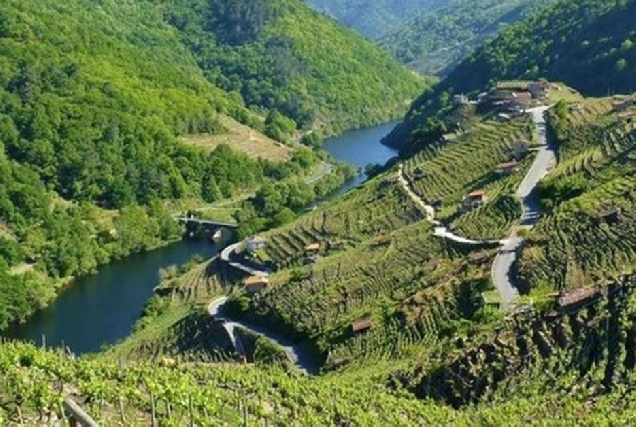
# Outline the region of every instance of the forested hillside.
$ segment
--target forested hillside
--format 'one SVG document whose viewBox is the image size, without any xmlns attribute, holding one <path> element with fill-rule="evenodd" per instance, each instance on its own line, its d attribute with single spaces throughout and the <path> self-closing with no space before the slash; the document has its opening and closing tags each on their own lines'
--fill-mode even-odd
<svg viewBox="0 0 636 427">
<path fill-rule="evenodd" d="M 409 100 L 416 96 L 423 83 L 369 41 L 313 11 L 299 0 L 252 1 L 192 0 L 158 1 L 167 22 L 172 25 L 185 45 L 189 47 L 207 78 L 219 87 L 229 92 L 238 93 L 248 106 L 275 109 L 294 120 L 300 128 L 319 126 L 328 131 L 341 131 L 349 128 L 378 123 L 406 108 Z"/>
<path fill-rule="evenodd" d="M 246 283 L 220 258 L 162 270 L 161 281 L 130 338 L 90 358 L 76 358 L 64 351 L 48 351 L 20 343 L 0 343 L 0 422 L 11 425 L 53 422 L 62 416 L 59 403 L 72 398 L 102 424 L 238 424 L 294 423 L 384 425 L 400 420 L 405 425 L 594 425 L 633 424 L 636 377 L 636 276 L 627 268 L 634 260 L 634 137 L 634 97 L 586 99 L 554 83 L 543 100 L 556 106 L 546 112 L 548 126 L 554 132 L 560 160 L 539 185 L 537 195 L 542 207 L 536 229 L 527 232 L 514 282 L 521 292 L 510 311 L 498 304 L 491 276 L 499 242 L 470 243 L 438 234 L 438 227 L 443 223 L 468 236 L 504 237 L 520 223 L 521 211 L 515 192 L 539 158 L 535 150 L 544 120 L 522 112 L 501 120 L 502 106 L 465 104 L 453 116 L 463 128 L 390 168 L 342 198 L 323 204 L 289 225 L 263 234 L 265 246 L 255 251 L 250 262 L 267 262 L 277 268 L 263 289 L 248 293 Z M 319 370 L 300 372 L 284 350 L 265 335 L 256 337 L 249 324 L 286 337 L 291 346 L 308 348 L 316 357 Z M 498 164 L 515 155 L 520 138 L 528 142 L 513 172 L 500 174 Z M 466 210 L 463 195 L 480 188 L 486 196 L 484 204 Z M 222 295 L 230 296 L 224 313 L 212 312 L 210 303 Z M 421 200 L 438 200 L 434 223 Z M 230 333 L 228 319 L 239 326 Z"/>
<path fill-rule="evenodd" d="M 451 93 L 469 93 L 481 90 L 496 81 L 516 79 L 532 80 L 543 77 L 555 81 L 562 81 L 587 95 L 603 95 L 633 91 L 636 87 L 634 76 L 636 61 L 635 31 L 632 18 L 636 12 L 636 1 L 630 0 L 605 1 L 599 0 L 562 0 L 558 4 L 509 27 L 493 40 L 480 47 L 475 53 L 465 60 L 445 79 L 438 85 L 433 93 L 424 93 L 412 106 L 403 124 L 399 126 L 387 140 L 390 144 L 402 146 L 406 144 L 417 129 L 424 130 L 425 121 L 450 105 Z"/>
<path fill-rule="evenodd" d="M 224 144 L 210 152 L 178 142 L 179 135 L 225 135 L 229 117 L 280 140 L 289 140 L 298 126 L 321 126 L 330 131 L 386 119 L 397 113 L 421 82 L 362 38 L 338 27 L 296 1 L 282 1 L 278 4 L 253 2 L 244 10 L 241 2 L 179 2 L 149 1 L 131 2 L 82 0 L 77 2 L 8 0 L 0 6 L 0 328 L 44 305 L 69 278 L 93 271 L 99 264 L 156 246 L 179 237 L 180 232 L 163 201 L 187 198 L 210 202 L 254 189 L 266 182 L 282 180 L 301 173 L 317 159 L 305 151 L 295 151 L 284 166 L 238 153 Z M 259 28 L 250 21 L 256 12 L 262 21 Z M 241 32 L 247 22 L 252 30 Z M 261 14 L 263 7 L 272 14 Z M 333 61 L 340 53 L 344 59 Z"/>
<path fill-rule="evenodd" d="M 426 74 L 447 74 L 463 59 L 486 40 L 510 24 L 522 19 L 539 8 L 555 2 L 554 0 L 509 0 L 505 1 L 491 0 L 454 0 L 447 6 L 426 12 L 404 24 L 394 31 L 383 36 L 380 40 L 380 44 L 385 50 L 410 67 Z"/>
<path fill-rule="evenodd" d="M 422 12 L 444 6 L 452 0 L 323 0 L 305 0 L 319 10 L 333 17 L 344 25 L 351 28 L 372 39 L 376 39 L 398 28 L 400 24 L 408 21 Z"/>
</svg>

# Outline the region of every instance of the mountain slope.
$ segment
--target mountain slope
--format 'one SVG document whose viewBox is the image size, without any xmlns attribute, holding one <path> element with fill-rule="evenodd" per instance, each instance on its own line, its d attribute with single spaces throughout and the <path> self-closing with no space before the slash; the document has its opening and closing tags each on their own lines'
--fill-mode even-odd
<svg viewBox="0 0 636 427">
<path fill-rule="evenodd" d="M 317 9 L 333 17 L 345 26 L 352 28 L 369 38 L 376 39 L 395 29 L 401 24 L 422 12 L 444 6 L 450 0 L 402 0 L 398 1 L 390 0 L 307 0 L 307 2 Z"/>
<path fill-rule="evenodd" d="M 500 31 L 507 25 L 522 19 L 537 8 L 555 2 L 550 0 L 511 0 L 503 2 L 495 0 L 472 1 L 468 0 L 457 0 L 444 7 L 423 14 L 403 25 L 396 30 L 383 36 L 380 41 L 380 45 L 395 57 L 412 68 L 427 74 L 447 74 L 458 63 L 485 40 Z"/>
<path fill-rule="evenodd" d="M 404 109 L 408 99 L 412 99 L 422 85 L 422 81 L 368 41 L 351 31 L 343 28 L 297 0 L 253 1 L 249 2 L 212 0 L 176 0 L 159 2 L 166 19 L 179 33 L 185 45 L 189 47 L 208 79 L 229 92 L 238 92 L 248 106 L 276 109 L 294 120 L 301 128 L 322 127 L 329 132 L 381 122 Z"/>
<path fill-rule="evenodd" d="M 81 0 L 73 2 L 36 0 L 28 2 L 10 0 L 0 3 L 0 246 L 0 325 L 23 318 L 42 306 L 72 277 L 91 272 L 100 264 L 163 244 L 180 237 L 180 230 L 164 207 L 166 200 L 185 199 L 209 202 L 258 189 L 263 183 L 291 178 L 310 168 L 316 157 L 297 150 L 291 155 L 276 156 L 288 162 L 285 167 L 233 151 L 226 144 L 209 151 L 179 142 L 196 140 L 202 134 L 220 137 L 232 132 L 231 118 L 255 130 L 286 140 L 295 132 L 295 124 L 275 110 L 279 109 L 306 125 L 315 124 L 329 131 L 387 119 L 403 109 L 422 82 L 367 41 L 327 20 L 296 1 L 267 2 L 275 14 L 262 22 L 262 33 L 230 32 L 237 24 L 232 12 L 243 2 L 149 1 L 130 2 Z M 177 19 L 185 9 L 193 22 Z M 253 153 L 249 145 L 235 147 Z M 215 15 L 203 6 L 217 7 Z M 239 24 L 248 19 L 239 14 Z M 246 109 L 243 97 L 253 109 Z M 345 59 L 333 61 L 341 53 Z"/>
<path fill-rule="evenodd" d="M 438 85 L 433 93 L 426 93 L 415 101 L 404 121 L 387 140 L 390 145 L 401 146 L 407 145 L 415 130 L 423 127 L 427 118 L 433 117 L 441 110 L 451 105 L 449 94 L 477 92 L 495 81 L 520 79 L 529 80 L 544 77 L 554 81 L 562 81 L 587 95 L 600 95 L 629 92 L 636 89 L 636 81 L 633 77 L 636 64 L 636 47 L 634 43 L 634 28 L 631 18 L 636 12 L 636 2 L 632 0 L 621 0 L 610 2 L 598 0 L 564 1 L 508 28 L 492 41 L 487 43 L 465 60 L 445 79 Z"/>
</svg>

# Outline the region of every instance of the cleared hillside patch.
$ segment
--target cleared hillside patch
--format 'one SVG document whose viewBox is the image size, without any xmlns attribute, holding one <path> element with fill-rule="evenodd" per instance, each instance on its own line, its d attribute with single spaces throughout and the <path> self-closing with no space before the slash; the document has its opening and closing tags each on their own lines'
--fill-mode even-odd
<svg viewBox="0 0 636 427">
<path fill-rule="evenodd" d="M 240 123 L 232 118 L 222 115 L 218 116 L 219 121 L 226 131 L 226 132 L 218 134 L 202 134 L 182 136 L 178 139 L 183 143 L 203 148 L 207 150 L 212 151 L 221 144 L 228 144 L 232 149 L 243 152 L 253 158 L 261 158 L 279 163 L 289 160 L 291 149 L 253 129 Z"/>
</svg>

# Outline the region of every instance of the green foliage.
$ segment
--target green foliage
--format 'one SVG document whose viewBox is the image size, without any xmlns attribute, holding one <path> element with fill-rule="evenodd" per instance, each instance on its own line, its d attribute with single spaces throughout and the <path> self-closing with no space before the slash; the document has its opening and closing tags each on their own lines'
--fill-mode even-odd
<svg viewBox="0 0 636 427">
<path fill-rule="evenodd" d="M 556 2 L 556 0 L 515 0 L 502 3 L 497 0 L 456 0 L 450 2 L 444 7 L 423 13 L 418 9 L 419 16 L 409 21 L 390 33 L 384 35 L 380 41 L 381 46 L 398 59 L 411 67 L 428 74 L 447 74 L 463 59 L 487 39 L 493 36 L 508 25 L 524 18 L 537 9 Z"/>
<path fill-rule="evenodd" d="M 532 80 L 543 78 L 553 81 L 563 82 L 584 94 L 601 96 L 610 93 L 626 93 L 636 90 L 636 83 L 632 77 L 636 63 L 636 47 L 624 42 L 634 35 L 631 17 L 636 14 L 636 2 L 632 0 L 605 1 L 601 0 L 561 0 L 556 4 L 504 29 L 497 37 L 481 46 L 476 52 L 462 62 L 430 93 L 425 93 L 414 102 L 405 120 L 388 139 L 391 144 L 403 146 L 418 140 L 413 131 L 429 117 L 437 115 L 443 105 L 441 97 L 444 92 L 459 93 L 476 93 L 499 81 L 512 80 Z"/>
<path fill-rule="evenodd" d="M 281 142 L 289 143 L 293 135 L 296 128 L 296 123 L 292 120 L 273 110 L 267 117 L 265 123 L 265 134 L 270 137 Z"/>
<path fill-rule="evenodd" d="M 405 100 L 414 98 L 423 81 L 368 41 L 313 11 L 299 0 L 252 1 L 234 0 L 229 2 L 221 0 L 163 0 L 153 2 L 189 49 L 208 80 L 226 91 L 239 94 L 247 106 L 259 109 L 275 110 L 292 120 L 301 129 L 319 127 L 330 133 L 382 122 L 403 112 Z M 266 126 L 267 134 L 279 140 L 287 140 L 291 123 L 276 117 L 275 123 Z"/>
<path fill-rule="evenodd" d="M 446 4 L 449 0 L 404 0 L 397 2 L 390 0 L 308 0 L 306 1 L 317 9 L 333 17 L 345 26 L 355 29 L 367 37 L 376 39 L 395 29 L 400 25 L 412 19 L 413 16 L 427 10 L 433 10 Z"/>
</svg>

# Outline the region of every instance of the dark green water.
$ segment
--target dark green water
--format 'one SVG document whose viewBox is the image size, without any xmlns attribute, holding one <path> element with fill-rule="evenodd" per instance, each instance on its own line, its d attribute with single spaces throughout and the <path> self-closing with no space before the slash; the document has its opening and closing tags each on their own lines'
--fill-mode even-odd
<svg viewBox="0 0 636 427">
<path fill-rule="evenodd" d="M 129 335 L 133 326 L 138 319 L 147 300 L 152 296 L 154 287 L 159 283 L 158 275 L 159 269 L 174 265 L 184 265 L 196 254 L 208 257 L 215 255 L 219 249 L 210 243 L 188 241 L 184 241 L 147 253 L 134 255 L 101 267 L 95 275 L 79 278 L 60 295 L 50 306 L 34 315 L 27 323 L 13 328 L 8 334 L 12 337 L 41 343 L 44 335 L 47 346 L 68 346 L 74 353 L 79 354 L 98 351 L 102 345 L 115 343 Z"/>
<path fill-rule="evenodd" d="M 25 324 L 12 328 L 9 332 L 10 337 L 41 343 L 44 336 L 47 346 L 67 346 L 77 355 L 99 351 L 103 345 L 111 345 L 128 336 L 139 317 L 147 300 L 152 296 L 154 287 L 159 284 L 158 271 L 166 266 L 186 264 L 195 254 L 211 258 L 223 248 L 209 243 L 184 241 L 148 253 L 135 255 L 100 268 L 97 274 L 78 279 L 67 289 L 46 309 L 36 314 Z M 397 153 L 380 144 L 380 140 L 391 130 L 394 124 L 386 124 L 372 128 L 347 132 L 341 136 L 325 141 L 325 148 L 336 159 L 361 167 L 371 163 L 383 164 Z M 347 191 L 365 180 L 362 175 L 347 183 L 341 192 Z"/>
<path fill-rule="evenodd" d="M 381 144 L 380 141 L 385 136 L 397 125 L 397 122 L 393 122 L 366 129 L 348 131 L 337 137 L 331 138 L 324 141 L 324 149 L 330 153 L 334 158 L 351 164 L 359 168 L 363 168 L 369 164 L 377 163 L 383 165 L 389 160 L 398 155 L 397 151 Z M 364 174 L 360 174 L 344 185 L 336 194 L 341 194 L 359 185 L 364 182 L 366 178 Z"/>
</svg>

